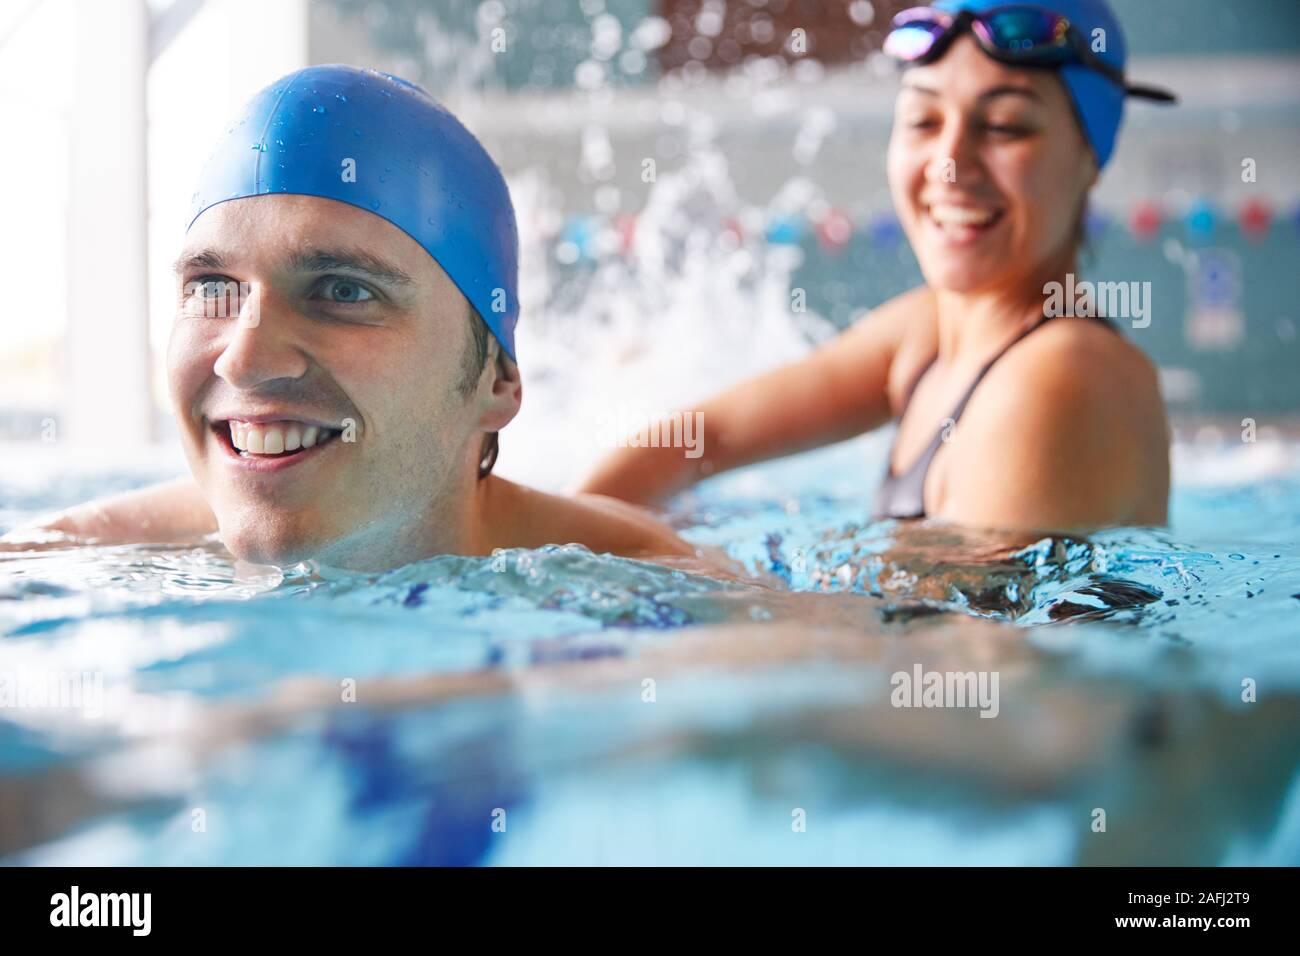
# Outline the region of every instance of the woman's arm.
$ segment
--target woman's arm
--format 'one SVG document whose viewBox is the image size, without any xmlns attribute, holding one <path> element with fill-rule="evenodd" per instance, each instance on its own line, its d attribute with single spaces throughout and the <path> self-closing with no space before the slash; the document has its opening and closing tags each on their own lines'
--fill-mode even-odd
<svg viewBox="0 0 1300 956">
<path fill-rule="evenodd" d="M 186 477 L 85 503 L 60 512 L 36 527 L 16 530 L 0 537 L 0 546 L 9 551 L 27 545 L 45 547 L 93 542 L 102 544 L 159 543 L 196 540 L 217 531 L 215 517 L 192 478 Z"/>
<path fill-rule="evenodd" d="M 680 447 L 632 447 L 619 449 L 601 461 L 578 490 L 645 504 L 663 500 L 698 480 L 726 470 L 844 440 L 887 422 L 893 413 L 888 394 L 892 362 L 905 337 L 932 318 L 935 308 L 932 294 L 924 286 L 890 300 L 803 359 L 745 381 L 713 397 L 701 407 L 703 432 L 700 457 L 687 458 Z"/>
</svg>

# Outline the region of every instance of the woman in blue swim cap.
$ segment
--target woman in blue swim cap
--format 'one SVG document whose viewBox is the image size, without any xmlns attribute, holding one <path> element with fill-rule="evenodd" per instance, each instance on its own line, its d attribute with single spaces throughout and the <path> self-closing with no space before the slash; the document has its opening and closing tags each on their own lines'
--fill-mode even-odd
<svg viewBox="0 0 1300 956">
<path fill-rule="evenodd" d="M 669 449 L 624 449 L 604 460 L 583 489 L 649 502 L 722 470 L 844 439 L 897 419 L 900 427 L 876 502 L 877 517 L 936 517 L 972 527 L 1026 530 L 1165 523 L 1168 491 L 1168 431 L 1154 369 L 1142 352 L 1118 333 L 1118 322 L 1149 323 L 1149 301 L 1130 300 L 1130 313 L 1098 320 L 1092 300 L 1064 302 L 1064 289 L 1073 292 L 1087 196 L 1111 156 L 1126 97 L 1173 98 L 1126 80 L 1124 38 L 1105 0 L 1056 0 L 1041 5 L 987 0 L 945 0 L 899 14 L 884 49 L 905 65 L 888 152 L 888 174 L 893 202 L 927 284 L 885 305 L 806 358 L 730 389 L 703 405 L 704 457 L 686 460 Z"/>
</svg>

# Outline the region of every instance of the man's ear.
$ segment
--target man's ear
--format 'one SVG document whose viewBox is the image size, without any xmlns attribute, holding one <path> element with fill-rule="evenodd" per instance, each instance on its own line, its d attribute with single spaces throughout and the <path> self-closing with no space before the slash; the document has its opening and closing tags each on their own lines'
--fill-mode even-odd
<svg viewBox="0 0 1300 956">
<path fill-rule="evenodd" d="M 487 431 L 498 431 L 511 421 L 518 413 L 522 400 L 522 382 L 518 366 L 504 351 L 494 339 L 490 344 L 489 382 L 487 388 L 480 387 L 480 395 L 483 403 L 479 423 L 480 427 Z"/>
</svg>

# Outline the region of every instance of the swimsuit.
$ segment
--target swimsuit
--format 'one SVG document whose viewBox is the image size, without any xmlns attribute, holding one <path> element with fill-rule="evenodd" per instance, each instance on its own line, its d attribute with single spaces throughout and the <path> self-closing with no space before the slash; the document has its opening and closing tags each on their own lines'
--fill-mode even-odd
<svg viewBox="0 0 1300 956">
<path fill-rule="evenodd" d="M 989 370 L 1008 350 L 1047 321 L 1045 316 L 1026 328 L 988 361 L 979 371 L 949 417 L 927 447 L 910 467 L 901 474 L 895 474 L 892 465 L 894 447 L 892 444 L 886 470 L 875 499 L 874 518 L 912 519 L 925 517 L 924 486 L 928 471 L 949 430 L 958 421 L 976 388 Z M 901 420 L 920 380 L 937 359 L 937 354 L 915 378 L 909 388 L 899 420 Z M 1118 329 L 1105 317 L 1095 317 L 1117 333 Z"/>
</svg>

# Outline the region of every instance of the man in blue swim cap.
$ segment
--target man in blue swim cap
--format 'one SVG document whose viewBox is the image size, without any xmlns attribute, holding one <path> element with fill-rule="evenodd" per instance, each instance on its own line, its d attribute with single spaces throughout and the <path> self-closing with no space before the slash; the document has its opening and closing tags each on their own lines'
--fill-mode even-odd
<svg viewBox="0 0 1300 956">
<path fill-rule="evenodd" d="M 168 352 L 169 386 L 194 482 L 182 481 L 73 510 L 46 527 L 103 541 L 179 539 L 216 530 L 235 557 L 283 565 L 312 558 L 339 568 L 381 570 L 439 553 L 488 554 L 495 549 L 571 542 L 622 554 L 686 556 L 694 550 L 635 506 L 592 495 L 564 498 L 526 489 L 492 475 L 497 433 L 519 410 L 522 391 L 515 350 L 517 247 L 515 217 L 504 179 L 480 143 L 422 89 L 389 75 L 344 66 L 317 66 L 287 76 L 258 93 L 224 135 L 202 174 L 183 250 L 176 262 L 178 307 Z"/>
</svg>

